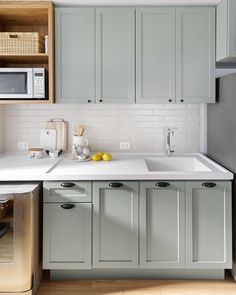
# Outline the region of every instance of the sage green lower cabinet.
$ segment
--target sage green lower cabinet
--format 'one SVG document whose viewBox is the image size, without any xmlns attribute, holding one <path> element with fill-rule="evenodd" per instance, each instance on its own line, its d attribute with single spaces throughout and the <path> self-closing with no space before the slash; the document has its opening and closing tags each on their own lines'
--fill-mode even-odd
<svg viewBox="0 0 236 295">
<path fill-rule="evenodd" d="M 139 182 L 109 182 L 94 182 L 93 185 L 93 262 L 93 268 L 138 268 L 138 250 L 139 248 L 138 229 L 139 187 Z"/>
<path fill-rule="evenodd" d="M 44 206 L 44 247 L 43 245 L 44 253 L 43 265 L 45 269 L 91 269 L 91 220 L 92 204 L 84 203 L 71 203 L 67 204 L 59 203 L 45 203 Z"/>
<path fill-rule="evenodd" d="M 143 268 L 185 268 L 185 182 L 141 182 L 140 185 L 140 266 Z"/>
<path fill-rule="evenodd" d="M 203 269 L 212 268 L 217 269 L 232 268 L 232 230 L 231 183 L 222 181 L 215 182 L 186 182 L 186 260 L 186 268 L 199 268 Z"/>
</svg>

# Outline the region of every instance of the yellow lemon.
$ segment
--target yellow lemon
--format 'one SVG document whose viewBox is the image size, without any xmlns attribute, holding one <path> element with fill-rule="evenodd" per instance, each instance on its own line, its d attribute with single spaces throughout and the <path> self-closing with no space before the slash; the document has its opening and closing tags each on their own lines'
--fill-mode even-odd
<svg viewBox="0 0 236 295">
<path fill-rule="evenodd" d="M 107 153 L 104 153 L 103 158 L 104 161 L 111 161 L 112 159 L 112 158 L 111 154 Z"/>
<path fill-rule="evenodd" d="M 102 152 L 98 152 L 97 155 L 100 155 L 98 156 L 103 157 L 104 153 Z"/>
<path fill-rule="evenodd" d="M 102 159 L 101 156 L 97 155 L 99 154 L 95 154 L 93 155 L 92 156 L 92 160 L 95 161 L 100 161 Z"/>
</svg>

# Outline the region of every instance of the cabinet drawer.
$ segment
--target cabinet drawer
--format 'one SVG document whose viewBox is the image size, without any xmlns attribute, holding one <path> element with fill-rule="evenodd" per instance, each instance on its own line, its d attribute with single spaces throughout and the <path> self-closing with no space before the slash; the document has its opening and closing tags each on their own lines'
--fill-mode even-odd
<svg viewBox="0 0 236 295">
<path fill-rule="evenodd" d="M 64 182 L 44 182 L 44 186 L 43 184 L 44 190 L 44 202 L 54 203 L 55 202 L 90 202 L 92 201 L 91 192 L 91 182 L 86 182 L 66 181 Z"/>
</svg>

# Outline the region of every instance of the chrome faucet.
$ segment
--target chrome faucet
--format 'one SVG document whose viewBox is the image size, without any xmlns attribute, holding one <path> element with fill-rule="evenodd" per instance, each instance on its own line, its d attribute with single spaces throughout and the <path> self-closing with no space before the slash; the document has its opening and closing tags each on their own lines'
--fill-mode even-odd
<svg viewBox="0 0 236 295">
<path fill-rule="evenodd" d="M 171 128 L 168 128 L 167 130 L 166 145 L 166 156 L 169 157 L 175 152 L 175 147 L 176 146 L 172 145 L 171 141 L 171 137 L 175 136 L 174 135 L 174 133 L 175 129 Z"/>
</svg>

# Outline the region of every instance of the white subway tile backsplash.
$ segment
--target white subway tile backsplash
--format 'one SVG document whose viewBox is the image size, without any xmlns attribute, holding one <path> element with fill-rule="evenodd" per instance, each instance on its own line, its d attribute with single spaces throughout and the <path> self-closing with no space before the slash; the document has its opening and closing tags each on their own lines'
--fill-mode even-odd
<svg viewBox="0 0 236 295">
<path fill-rule="evenodd" d="M 17 141 L 25 141 L 29 142 L 30 146 L 38 146 L 40 137 L 40 129 L 45 127 L 45 123 L 52 118 L 63 118 L 69 122 L 69 146 L 71 148 L 73 129 L 76 125 L 83 124 L 86 129 L 86 134 L 94 151 L 98 150 L 119 151 L 119 143 L 122 141 L 127 141 L 131 143 L 131 151 L 136 152 L 164 152 L 165 144 L 166 128 L 171 127 L 178 128 L 176 131 L 176 150 L 179 152 L 200 152 L 200 136 L 201 132 L 200 128 L 201 116 L 200 105 L 197 104 L 193 105 L 179 104 L 167 105 L 163 104 L 159 105 L 151 105 L 153 104 L 141 105 L 137 104 L 133 105 L 108 105 L 100 104 L 82 105 L 68 104 L 66 105 L 58 104 L 52 105 L 15 105 L 5 106 L 0 108 L 0 152 L 5 148 L 5 151 L 17 151 Z"/>
</svg>

